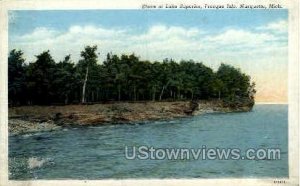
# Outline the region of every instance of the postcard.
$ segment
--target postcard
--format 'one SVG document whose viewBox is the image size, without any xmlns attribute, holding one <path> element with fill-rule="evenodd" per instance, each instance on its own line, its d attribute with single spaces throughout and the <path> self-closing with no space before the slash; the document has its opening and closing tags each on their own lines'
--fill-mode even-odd
<svg viewBox="0 0 300 186">
<path fill-rule="evenodd" d="M 0 105 L 1 109 L 1 185 L 201 185 L 299 185 L 299 40 L 299 21 L 298 2 L 262 0 L 216 1 L 201 0 L 197 1 L 184 0 L 166 1 L 109 1 L 105 0 L 77 1 L 1 1 L 1 69 Z"/>
</svg>

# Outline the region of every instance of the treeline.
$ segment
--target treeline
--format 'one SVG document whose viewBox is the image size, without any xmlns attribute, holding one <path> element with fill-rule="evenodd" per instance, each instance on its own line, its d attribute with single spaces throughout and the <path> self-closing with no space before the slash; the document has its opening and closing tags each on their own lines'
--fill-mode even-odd
<svg viewBox="0 0 300 186">
<path fill-rule="evenodd" d="M 111 101 L 133 101 L 150 100 L 154 101 L 169 100 L 200 100 L 216 99 L 227 100 L 248 99 L 253 100 L 255 92 L 254 88 L 255 84 L 250 82 L 250 77 L 239 70 L 229 65 L 222 64 L 216 72 L 201 63 L 195 62 L 191 60 L 176 62 L 170 58 L 160 62 L 141 61 L 135 54 L 118 56 L 111 53 L 107 54 L 106 59 L 101 65 L 98 60 L 97 46 L 86 46 L 81 53 L 81 59 L 77 62 L 72 61 L 69 54 L 61 62 L 55 62 L 48 50 L 36 56 L 36 62 L 26 63 L 23 57 L 23 52 L 19 50 L 15 50 L 10 51 L 8 61 L 8 75 L 9 105 L 35 105 L 66 104 Z"/>
</svg>

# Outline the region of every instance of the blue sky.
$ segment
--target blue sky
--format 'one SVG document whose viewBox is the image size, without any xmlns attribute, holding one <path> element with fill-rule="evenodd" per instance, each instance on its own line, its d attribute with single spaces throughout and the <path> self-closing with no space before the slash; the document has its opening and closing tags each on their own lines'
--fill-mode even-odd
<svg viewBox="0 0 300 186">
<path fill-rule="evenodd" d="M 9 49 L 19 49 L 23 51 L 27 62 L 33 62 L 37 54 L 49 49 L 56 62 L 62 60 L 66 54 L 70 54 L 74 62 L 80 60 L 80 51 L 87 45 L 97 45 L 100 53 L 99 62 L 103 61 L 108 51 L 118 54 L 127 53 L 136 53 L 141 59 L 161 61 L 165 58 L 172 58 L 178 61 L 182 59 L 192 59 L 196 61 L 200 61 L 216 70 L 222 61 L 240 68 L 251 76 L 257 85 L 257 94 L 261 101 L 287 101 L 288 35 L 288 11 L 284 9 L 269 10 L 248 10 L 242 9 L 234 10 L 230 9 L 224 10 L 173 10 L 70 10 L 66 11 L 58 10 L 44 11 L 9 11 Z"/>
<path fill-rule="evenodd" d="M 263 10 L 260 9 L 256 10 L 205 10 L 201 11 L 195 10 L 142 10 L 84 10 L 76 11 L 72 10 L 66 11 L 57 10 L 45 11 L 46 10 L 38 11 L 10 11 L 10 14 L 17 18 L 14 21 L 10 22 L 9 27 L 10 34 L 24 34 L 30 32 L 38 27 L 46 27 L 58 29 L 62 31 L 66 30 L 73 25 L 100 25 L 107 28 L 114 27 L 133 27 L 138 31 L 142 31 L 153 25 L 160 24 L 188 27 L 197 27 L 211 30 L 213 31 L 230 27 L 240 27 L 246 29 L 250 29 L 257 26 L 266 24 L 272 21 L 280 19 L 287 19 L 288 15 L 287 10 Z"/>
</svg>

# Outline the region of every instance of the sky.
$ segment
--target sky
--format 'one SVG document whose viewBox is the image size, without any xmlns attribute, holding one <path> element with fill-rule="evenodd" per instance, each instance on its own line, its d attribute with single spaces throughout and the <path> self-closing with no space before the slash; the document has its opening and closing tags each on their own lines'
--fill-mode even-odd
<svg viewBox="0 0 300 186">
<path fill-rule="evenodd" d="M 288 11 L 284 9 L 268 10 L 259 9 L 255 10 L 240 9 L 236 10 L 229 9 L 225 10 L 172 10 L 52 10 L 18 10 L 9 12 L 9 50 L 16 49 L 22 50 L 27 63 L 35 61 L 35 56 L 44 51 L 49 50 L 54 59 L 58 62 L 70 53 L 72 60 L 76 63 L 80 58 L 80 52 L 88 45 L 98 45 L 99 63 L 103 61 L 108 51 L 117 54 L 129 54 L 134 53 L 139 56 L 141 60 L 161 61 L 166 58 L 171 58 L 178 61 L 192 59 L 198 62 L 202 62 L 206 65 L 216 70 L 221 63 L 230 64 L 241 69 L 241 71 L 249 74 L 256 85 L 257 92 L 256 97 L 256 102 L 287 102 L 288 42 Z"/>
</svg>

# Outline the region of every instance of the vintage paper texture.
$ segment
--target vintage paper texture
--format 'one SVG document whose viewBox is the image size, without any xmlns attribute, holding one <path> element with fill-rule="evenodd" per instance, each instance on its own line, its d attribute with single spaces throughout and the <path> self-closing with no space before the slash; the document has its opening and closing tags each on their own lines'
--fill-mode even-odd
<svg viewBox="0 0 300 186">
<path fill-rule="evenodd" d="M 285 185 L 299 185 L 299 94 L 299 5 L 299 1 L 275 0 L 235 0 L 219 1 L 205 0 L 193 1 L 189 0 L 183 1 L 176 0 L 170 1 L 149 1 L 127 0 L 129 1 L 119 0 L 111 1 L 107 0 L 97 1 L 92 0 L 86 1 L 74 0 L 58 1 L 54 0 L 36 1 L 0 1 L 0 10 L 0 26 L 1 30 L 0 38 L 1 42 L 0 63 L 0 112 L 1 116 L 0 120 L 1 124 L 0 126 L 1 132 L 0 136 L 1 140 L 0 169 L 0 185 L 91 185 L 166 185 L 257 185 L 277 185 L 274 181 L 278 180 L 285 181 Z M 43 180 L 21 181 L 8 180 L 8 105 L 7 69 L 8 45 L 8 10 L 80 10 L 85 9 L 89 10 L 98 9 L 141 9 L 143 4 L 160 4 L 164 3 L 181 4 L 179 3 L 202 4 L 206 3 L 211 4 L 225 4 L 230 3 L 237 4 L 242 3 L 267 5 L 271 3 L 280 4 L 286 9 L 288 9 L 289 18 L 288 51 L 289 58 L 288 67 L 288 103 L 289 107 L 288 118 L 288 133 L 289 155 L 288 159 L 289 163 L 289 178 L 254 178 L 248 179 L 232 178 L 210 179 L 149 179 L 151 180 L 142 179 L 134 180 L 136 179 L 116 180 L 111 179 L 105 180 Z"/>
</svg>

